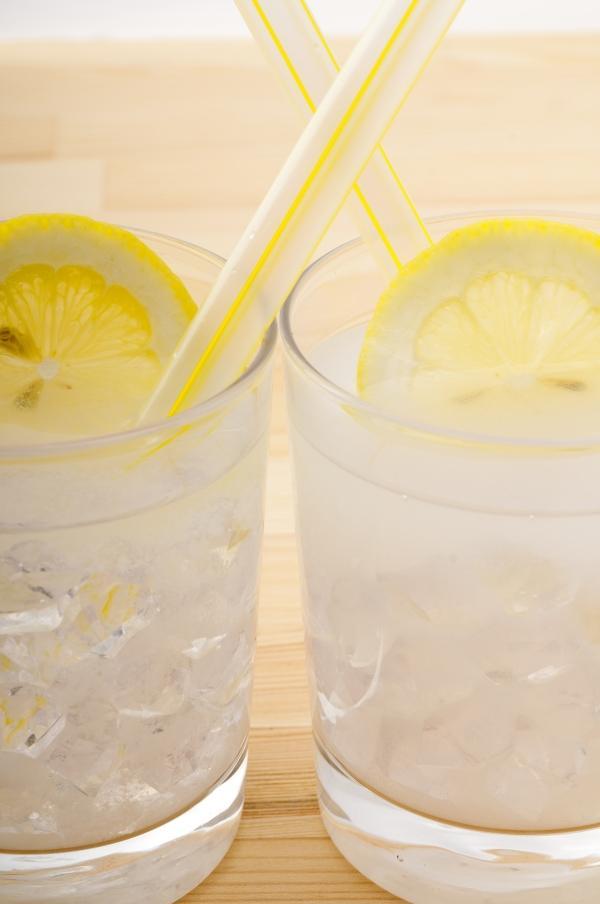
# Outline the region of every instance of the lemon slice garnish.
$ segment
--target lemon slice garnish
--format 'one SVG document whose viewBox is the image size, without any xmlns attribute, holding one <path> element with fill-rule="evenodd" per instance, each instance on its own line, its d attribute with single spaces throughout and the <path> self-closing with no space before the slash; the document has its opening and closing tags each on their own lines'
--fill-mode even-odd
<svg viewBox="0 0 600 904">
<path fill-rule="evenodd" d="M 357 385 L 362 397 L 396 414 L 418 415 L 466 428 L 508 427 L 518 430 L 532 428 L 539 433 L 547 432 L 557 415 L 568 429 L 591 426 L 590 418 L 600 416 L 600 235 L 566 225 L 534 220 L 521 221 L 503 220 L 478 224 L 454 232 L 412 262 L 391 285 L 381 299 L 366 332 L 358 363 Z"/>
<path fill-rule="evenodd" d="M 55 214 L 23 216 L 0 224 L 0 432 L 9 436 L 20 428 L 34 433 L 64 435 L 99 433 L 129 426 L 159 379 L 162 368 L 197 308 L 184 285 L 154 252 L 125 230 L 78 216 Z"/>
</svg>

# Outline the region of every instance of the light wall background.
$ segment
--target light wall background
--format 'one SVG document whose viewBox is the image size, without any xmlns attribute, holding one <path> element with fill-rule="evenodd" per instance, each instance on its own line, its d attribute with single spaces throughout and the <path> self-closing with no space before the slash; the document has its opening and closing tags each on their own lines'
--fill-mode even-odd
<svg viewBox="0 0 600 904">
<path fill-rule="evenodd" d="M 47 38 L 84 40 L 92 38 L 123 39 L 182 38 L 236 36 L 243 37 L 248 34 L 232 0 L 0 0 L 0 39 L 9 40 Z M 600 0 L 468 0 L 454 27 L 456 31 L 478 32 L 583 31 L 600 29 Z M 377 5 L 377 0 L 312 0 L 311 6 L 323 29 L 329 34 L 354 34 L 363 28 Z"/>
</svg>

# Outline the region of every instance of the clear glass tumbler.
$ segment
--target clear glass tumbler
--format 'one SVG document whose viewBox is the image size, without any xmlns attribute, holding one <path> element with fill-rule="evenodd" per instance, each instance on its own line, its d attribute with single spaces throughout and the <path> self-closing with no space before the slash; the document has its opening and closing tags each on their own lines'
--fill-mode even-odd
<svg viewBox="0 0 600 904">
<path fill-rule="evenodd" d="M 600 438 L 593 428 L 587 438 L 563 435 L 559 421 L 548 439 L 510 438 L 499 425 L 494 436 L 461 434 L 387 416 L 355 394 L 356 361 L 365 327 L 385 284 L 366 246 L 356 241 L 328 254 L 303 274 L 279 320 L 285 353 L 290 426 L 295 466 L 298 534 L 304 587 L 305 623 L 321 811 L 327 830 L 344 856 L 375 883 L 416 904 L 519 903 L 586 904 L 600 900 L 600 700 Z M 468 219 L 434 221 L 430 227 L 438 237 Z"/>
<path fill-rule="evenodd" d="M 216 396 L 162 423 L 107 437 L 19 448 L 0 444 L 0 898 L 4 903 L 91 902 L 167 904 L 178 899 L 212 872 L 233 841 L 242 808 L 258 579 L 274 327 L 245 375 Z M 222 267 L 222 259 L 195 246 L 151 234 L 139 234 L 182 278 L 195 299 L 201 303 Z"/>
</svg>

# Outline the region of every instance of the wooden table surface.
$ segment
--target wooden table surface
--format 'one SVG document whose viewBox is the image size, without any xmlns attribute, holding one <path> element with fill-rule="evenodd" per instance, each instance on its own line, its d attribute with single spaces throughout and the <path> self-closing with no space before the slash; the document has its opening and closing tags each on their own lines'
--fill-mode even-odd
<svg viewBox="0 0 600 904">
<path fill-rule="evenodd" d="M 0 217 L 38 210 L 66 210 L 153 229 L 191 240 L 226 255 L 301 131 L 294 109 L 250 41 L 231 43 L 186 43 L 0 44 Z M 449 37 L 390 131 L 388 145 L 400 173 L 423 214 L 500 207 L 600 211 L 600 37 Z M 227 857 L 213 875 L 184 901 L 210 904 L 357 902 L 368 904 L 393 899 L 353 871 L 331 845 L 319 821 L 312 760 L 281 374 L 278 365 L 276 378 L 247 801 L 239 835 Z M 352 228 L 342 215 L 327 238 L 328 245 L 350 236 Z"/>
</svg>

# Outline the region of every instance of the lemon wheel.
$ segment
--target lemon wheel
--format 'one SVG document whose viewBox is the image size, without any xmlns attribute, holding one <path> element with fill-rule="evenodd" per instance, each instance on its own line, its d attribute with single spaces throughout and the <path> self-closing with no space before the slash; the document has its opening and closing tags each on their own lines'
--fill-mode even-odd
<svg viewBox="0 0 600 904">
<path fill-rule="evenodd" d="M 564 426 L 588 428 L 600 411 L 600 235 L 563 224 L 534 220 L 497 220 L 459 229 L 418 257 L 400 274 L 382 297 L 367 329 L 358 363 L 357 384 L 361 396 L 395 414 L 423 415 L 461 427 L 476 428 L 505 425 L 521 429 L 537 420 L 548 429 L 553 416 L 564 419 Z"/>
<path fill-rule="evenodd" d="M 118 429 L 131 424 L 157 382 L 163 368 L 197 308 L 184 285 L 154 252 L 128 231 L 80 216 L 52 214 L 19 217 L 0 224 L 0 428 L 6 433 L 12 429 L 57 435 L 88 434 Z"/>
</svg>

